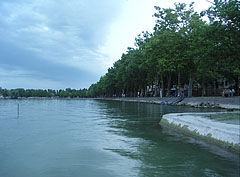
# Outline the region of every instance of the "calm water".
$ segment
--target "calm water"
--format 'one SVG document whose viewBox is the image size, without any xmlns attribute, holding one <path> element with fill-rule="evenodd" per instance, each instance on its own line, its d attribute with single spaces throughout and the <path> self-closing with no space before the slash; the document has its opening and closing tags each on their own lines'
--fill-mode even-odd
<svg viewBox="0 0 240 177">
<path fill-rule="evenodd" d="M 163 113 L 176 112 L 209 111 L 187 107 L 164 106 L 138 103 L 128 103 L 92 100 L 0 100 L 0 177 L 60 177 L 95 176 L 99 177 L 118 176 L 238 176 L 239 172 L 239 162 L 238 157 L 212 146 L 196 141 L 190 137 L 184 136 L 158 124 Z M 17 104 L 20 103 L 20 116 L 17 118 Z"/>
</svg>

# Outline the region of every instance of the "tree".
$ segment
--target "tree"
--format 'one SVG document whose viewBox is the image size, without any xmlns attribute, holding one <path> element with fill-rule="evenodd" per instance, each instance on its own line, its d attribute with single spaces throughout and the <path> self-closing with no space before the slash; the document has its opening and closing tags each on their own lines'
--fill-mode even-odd
<svg viewBox="0 0 240 177">
<path fill-rule="evenodd" d="M 213 32 L 212 39 L 215 43 L 215 49 L 216 53 L 215 57 L 218 58 L 219 69 L 218 71 L 223 77 L 228 78 L 231 82 L 231 80 L 235 80 L 235 89 L 237 94 L 239 95 L 239 78 L 240 74 L 239 70 L 240 66 L 240 2 L 237 0 L 214 0 L 211 7 L 206 11 L 202 12 L 208 15 L 210 22 L 211 27 Z"/>
</svg>

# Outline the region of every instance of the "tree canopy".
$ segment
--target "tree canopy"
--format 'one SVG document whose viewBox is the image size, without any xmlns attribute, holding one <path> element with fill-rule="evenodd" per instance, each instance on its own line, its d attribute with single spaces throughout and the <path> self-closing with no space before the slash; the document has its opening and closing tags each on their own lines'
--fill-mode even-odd
<svg viewBox="0 0 240 177">
<path fill-rule="evenodd" d="M 239 1 L 235 0 L 214 0 L 211 7 L 201 13 L 197 13 L 193 8 L 194 2 L 189 5 L 182 3 L 175 3 L 175 8 L 163 8 L 156 6 L 156 11 L 153 16 L 156 18 L 156 22 L 153 33 L 143 32 L 135 38 L 135 48 L 128 48 L 127 52 L 122 55 L 121 59 L 114 63 L 112 68 L 100 79 L 98 83 L 94 84 L 88 89 L 91 96 L 120 96 L 125 93 L 128 96 L 135 96 L 140 93 L 142 95 L 147 95 L 146 91 L 147 87 L 153 89 L 161 88 L 165 95 L 170 95 L 173 86 L 179 89 L 184 85 L 188 85 L 188 95 L 191 96 L 192 94 L 193 85 L 197 85 L 204 91 L 206 85 L 216 83 L 220 79 L 225 79 L 230 82 L 234 82 L 237 93 L 239 89 L 240 63 L 240 14 Z M 210 21 L 207 22 L 202 19 L 207 16 Z"/>
</svg>

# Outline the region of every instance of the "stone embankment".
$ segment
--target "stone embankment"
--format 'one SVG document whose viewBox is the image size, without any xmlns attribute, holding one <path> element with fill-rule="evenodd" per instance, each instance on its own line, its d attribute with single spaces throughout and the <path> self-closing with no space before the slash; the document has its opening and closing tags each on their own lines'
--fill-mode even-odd
<svg viewBox="0 0 240 177">
<path fill-rule="evenodd" d="M 240 109 L 240 97 L 238 96 L 234 96 L 236 97 L 198 97 L 186 98 L 181 102 L 177 104 L 180 105 L 187 105 L 197 107 L 215 107 L 227 109 Z"/>
<path fill-rule="evenodd" d="M 177 105 L 181 106 L 186 105 L 196 107 L 210 107 L 214 108 L 233 109 L 240 109 L 240 96 L 237 96 L 233 97 L 196 97 L 186 98 L 184 99 L 180 102 L 176 103 L 176 101 L 179 99 L 176 97 L 167 98 L 169 97 L 162 98 L 156 97 L 137 97 L 117 98 L 103 98 L 101 99 L 118 101 L 135 102 L 147 103 L 158 104 L 162 104 Z"/>
</svg>

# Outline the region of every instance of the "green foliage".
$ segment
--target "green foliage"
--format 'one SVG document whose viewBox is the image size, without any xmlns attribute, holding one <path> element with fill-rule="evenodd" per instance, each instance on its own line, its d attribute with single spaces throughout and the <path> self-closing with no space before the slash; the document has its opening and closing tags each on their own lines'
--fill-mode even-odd
<svg viewBox="0 0 240 177">
<path fill-rule="evenodd" d="M 215 44 L 214 48 L 215 52 L 214 55 L 218 60 L 216 63 L 218 64 L 218 72 L 222 74 L 225 77 L 236 80 L 240 75 L 239 71 L 240 65 L 240 2 L 237 0 L 214 0 L 213 5 L 205 12 L 208 16 L 210 20 L 211 36 L 211 41 Z"/>
<path fill-rule="evenodd" d="M 19 88 L 17 89 L 10 89 L 12 90 L 3 89 L 2 88 L 1 93 L 3 97 L 8 97 L 14 99 L 20 98 L 39 97 L 49 97 L 47 98 L 54 97 L 66 98 L 69 97 L 73 98 L 80 97 L 78 98 L 88 97 L 88 90 L 86 89 L 81 89 L 79 90 L 68 88 L 65 90 L 54 90 L 50 89 L 46 90 L 40 89 L 27 89 Z"/>
<path fill-rule="evenodd" d="M 175 3 L 175 8 L 166 8 L 155 7 L 156 12 L 153 16 L 157 19 L 153 34 L 144 31 L 135 38 L 135 48 L 128 48 L 127 52 L 122 55 L 121 59 L 114 63 L 113 67 L 109 69 L 107 74 L 100 79 L 98 83 L 92 85 L 89 89 L 90 96 L 120 96 L 123 92 L 130 96 L 136 96 L 136 91 L 145 90 L 147 85 L 151 85 L 157 81 L 162 80 L 162 86 L 164 81 L 168 80 L 168 90 L 172 84 L 177 85 L 177 76 L 183 76 L 183 83 L 188 84 L 188 76 L 190 76 L 189 83 L 194 77 L 194 81 L 201 84 L 210 83 L 221 78 L 226 78 L 230 80 L 237 80 L 240 74 L 240 20 L 239 1 L 235 0 L 214 0 L 211 7 L 200 14 L 194 11 L 193 2 L 188 6 L 183 3 Z M 207 14 L 210 23 L 205 22 L 202 17 Z"/>
</svg>

